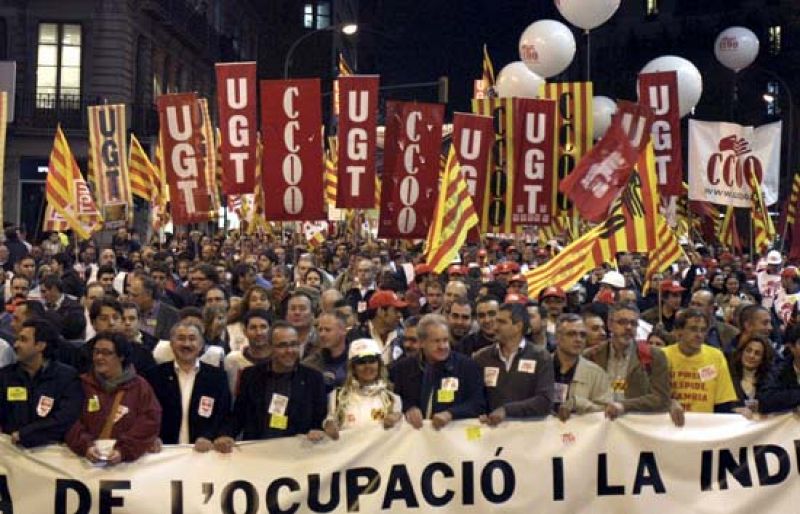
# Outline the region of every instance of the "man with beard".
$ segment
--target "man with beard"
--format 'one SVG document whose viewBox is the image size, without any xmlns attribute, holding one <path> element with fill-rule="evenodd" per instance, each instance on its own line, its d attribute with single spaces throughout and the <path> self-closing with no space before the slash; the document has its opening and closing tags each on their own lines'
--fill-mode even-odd
<svg viewBox="0 0 800 514">
<path fill-rule="evenodd" d="M 477 332 L 470 333 L 460 339 L 453 349 L 466 355 L 470 356 L 476 352 L 495 343 L 496 331 L 496 321 L 499 310 L 499 303 L 498 299 L 492 296 L 483 296 L 477 299 L 475 310 L 479 328 Z"/>
</svg>

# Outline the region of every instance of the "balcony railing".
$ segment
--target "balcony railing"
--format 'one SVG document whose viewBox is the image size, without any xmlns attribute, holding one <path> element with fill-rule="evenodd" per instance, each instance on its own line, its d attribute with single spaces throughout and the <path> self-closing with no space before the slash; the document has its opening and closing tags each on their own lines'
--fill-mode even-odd
<svg viewBox="0 0 800 514">
<path fill-rule="evenodd" d="M 201 12 L 184 0 L 144 0 L 141 4 L 141 8 L 170 28 L 181 38 L 201 51 L 207 53 L 209 58 L 215 60 L 219 57 L 220 47 L 220 33 L 208 23 L 208 19 L 205 13 Z"/>
</svg>

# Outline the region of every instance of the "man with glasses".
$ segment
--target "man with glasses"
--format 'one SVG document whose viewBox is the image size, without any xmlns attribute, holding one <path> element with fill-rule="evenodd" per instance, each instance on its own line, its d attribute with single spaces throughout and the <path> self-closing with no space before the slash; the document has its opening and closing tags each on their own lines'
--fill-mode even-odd
<svg viewBox="0 0 800 514">
<path fill-rule="evenodd" d="M 708 322 L 704 312 L 692 307 L 681 312 L 676 319 L 675 329 L 678 336 L 678 343 L 663 349 L 669 364 L 672 390 L 671 395 L 674 400 L 670 408 L 670 413 L 677 424 L 683 420 L 683 411 L 696 412 L 731 412 L 737 399 L 725 357 L 720 350 L 704 343 L 708 328 Z"/>
<path fill-rule="evenodd" d="M 326 399 L 324 381 L 321 373 L 299 363 L 300 343 L 295 327 L 280 319 L 270 328 L 268 336 L 271 354 L 269 359 L 243 371 L 233 411 L 222 430 L 222 435 L 214 441 L 215 448 L 222 453 L 230 453 L 239 434 L 243 440 L 258 440 L 292 436 L 302 434 L 312 441 L 320 441 L 324 435 L 320 428 L 326 416 Z"/>
<path fill-rule="evenodd" d="M 481 296 L 477 301 L 475 309 L 479 330 L 462 337 L 460 341 L 455 345 L 454 349 L 459 352 L 469 356 L 482 349 L 490 346 L 494 344 L 496 340 L 496 321 L 499 310 L 499 303 L 498 299 L 492 296 Z"/>
<path fill-rule="evenodd" d="M 606 414 L 611 420 L 626 412 L 666 412 L 670 404 L 670 387 L 667 360 L 662 351 L 645 343 L 637 343 L 635 337 L 639 319 L 639 309 L 632 303 L 611 304 L 608 311 L 609 340 L 598 345 L 588 358 L 605 370 L 610 380 L 613 399 L 606 407 Z"/>
</svg>

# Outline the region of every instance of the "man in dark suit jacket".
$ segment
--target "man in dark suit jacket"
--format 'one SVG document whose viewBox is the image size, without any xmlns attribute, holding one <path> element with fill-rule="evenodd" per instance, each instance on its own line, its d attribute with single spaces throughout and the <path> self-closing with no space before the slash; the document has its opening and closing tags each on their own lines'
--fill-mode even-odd
<svg viewBox="0 0 800 514">
<path fill-rule="evenodd" d="M 59 320 L 62 336 L 69 341 L 73 341 L 81 339 L 84 333 L 86 327 L 86 323 L 83 307 L 78 300 L 68 297 L 64 292 L 63 282 L 57 274 L 53 274 L 45 276 L 40 285 L 42 296 L 44 301 L 45 311 L 54 313 Z"/>
<path fill-rule="evenodd" d="M 326 401 L 324 380 L 321 373 L 299 363 L 300 343 L 296 330 L 287 322 L 279 320 L 270 329 L 268 337 L 271 348 L 271 357 L 266 361 L 245 369 L 241 376 L 238 395 L 235 401 L 233 413 L 225 424 L 223 435 L 215 441 L 215 449 L 226 454 L 232 450 L 235 438 L 241 434 L 243 440 L 260 440 L 305 434 L 310 441 L 320 441 L 325 435 L 320 429 L 326 414 Z"/>
<path fill-rule="evenodd" d="M 220 434 L 221 427 L 230 410 L 230 394 L 225 372 L 220 368 L 208 365 L 199 361 L 199 356 L 204 346 L 204 339 L 197 326 L 188 322 L 179 322 L 172 331 L 171 346 L 175 357 L 174 361 L 162 363 L 149 371 L 146 375 L 162 407 L 162 420 L 160 436 L 164 444 L 193 444 L 196 451 L 204 452 L 213 448 L 213 442 Z"/>
<path fill-rule="evenodd" d="M 145 275 L 137 274 L 131 281 L 129 288 L 129 298 L 139 307 L 140 317 L 140 331 L 155 337 L 159 340 L 168 340 L 171 328 L 179 321 L 178 311 L 171 306 L 158 300 L 158 287 L 153 279 Z"/>
</svg>

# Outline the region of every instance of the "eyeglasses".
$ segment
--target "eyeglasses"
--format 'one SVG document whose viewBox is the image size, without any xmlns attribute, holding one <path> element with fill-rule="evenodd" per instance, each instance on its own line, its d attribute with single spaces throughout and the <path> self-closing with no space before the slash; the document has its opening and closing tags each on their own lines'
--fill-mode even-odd
<svg viewBox="0 0 800 514">
<path fill-rule="evenodd" d="M 100 348 L 97 348 L 93 349 L 93 355 L 106 356 L 104 357 L 112 356 L 116 355 L 116 352 L 112 350 Z"/>
<path fill-rule="evenodd" d="M 369 356 L 359 357 L 353 360 L 354 364 L 358 365 L 367 364 L 374 364 L 378 362 L 379 358 L 377 356 L 371 355 L 373 356 Z"/>
</svg>

